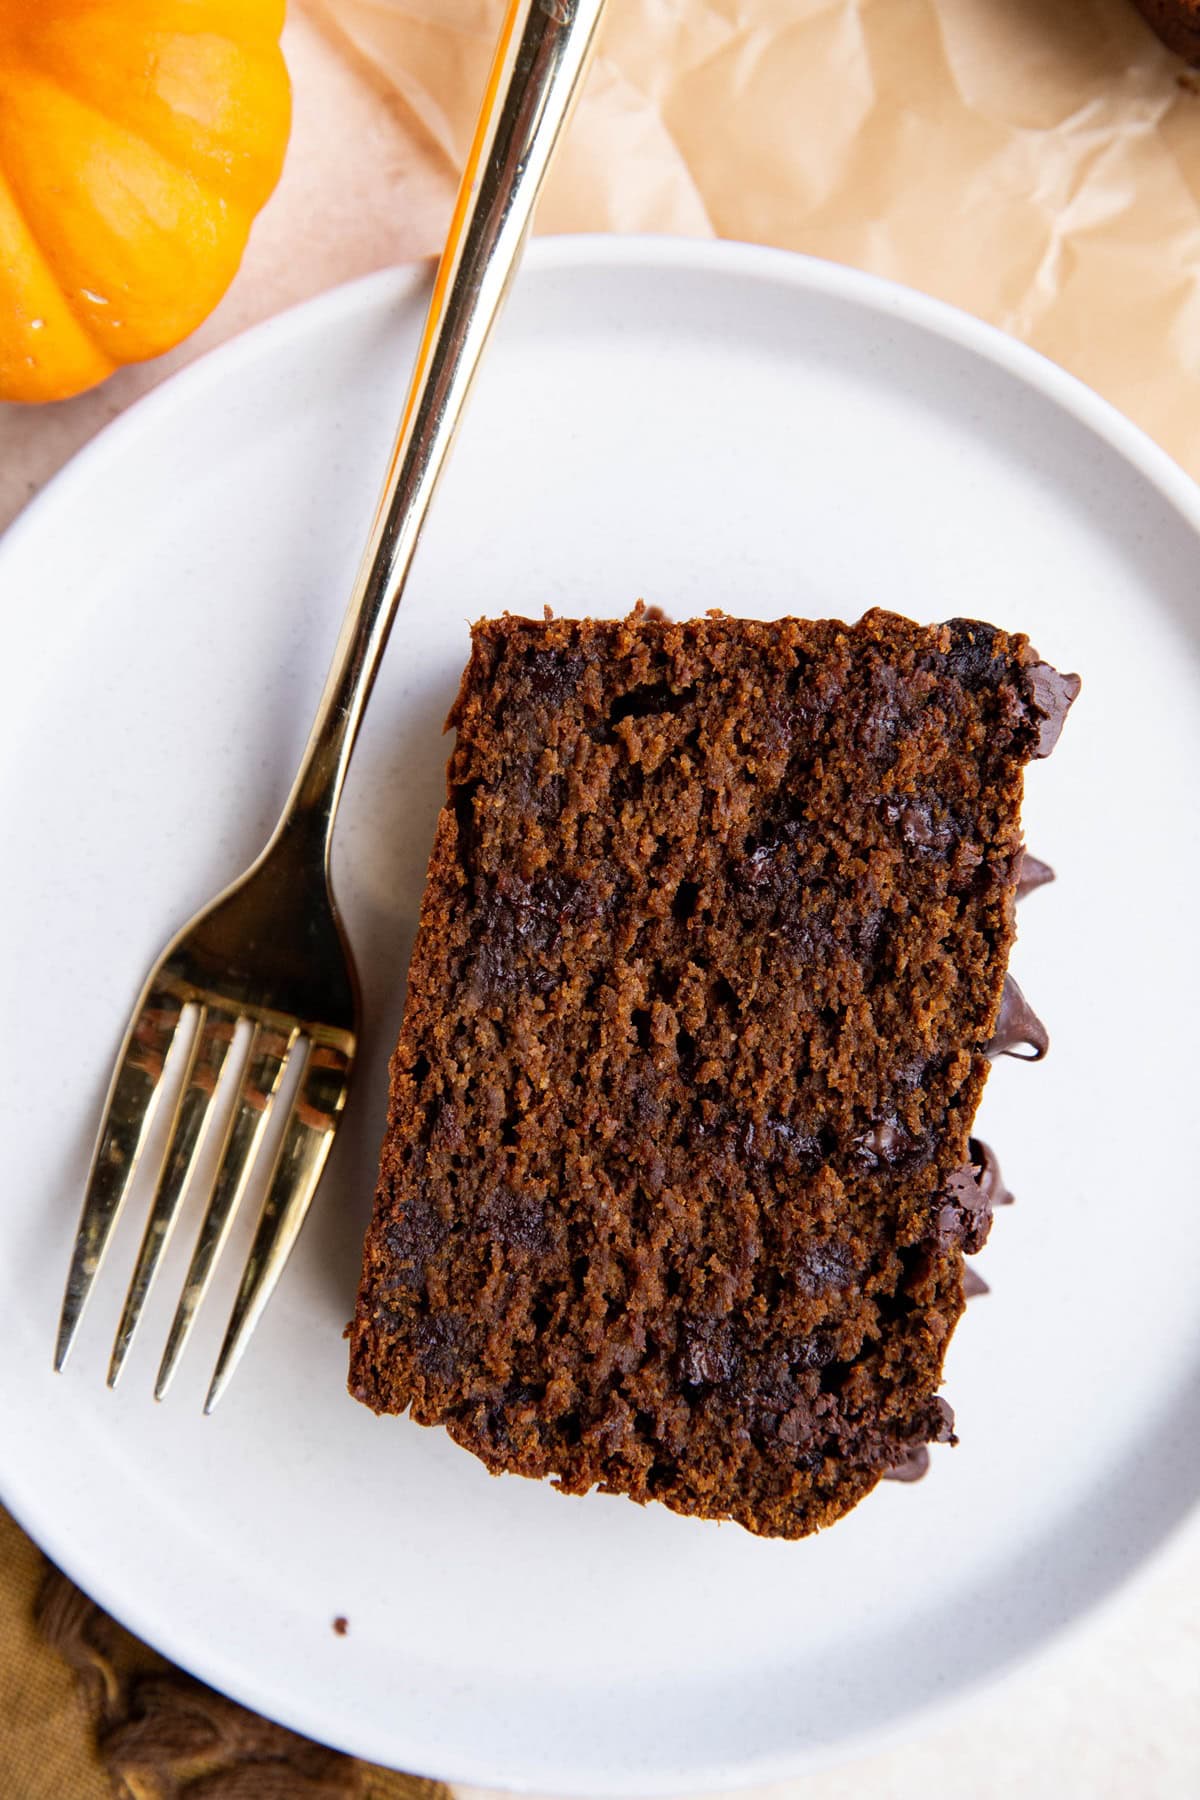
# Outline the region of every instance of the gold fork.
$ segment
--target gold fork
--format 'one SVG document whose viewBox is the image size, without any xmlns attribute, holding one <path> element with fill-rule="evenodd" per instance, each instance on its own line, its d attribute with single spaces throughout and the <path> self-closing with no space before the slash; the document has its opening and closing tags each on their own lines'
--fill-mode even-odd
<svg viewBox="0 0 1200 1800">
<path fill-rule="evenodd" d="M 226 1386 L 277 1282 L 308 1211 L 345 1103 L 358 1034 L 359 985 L 330 884 L 330 840 L 349 759 L 434 489 L 490 332 L 518 262 L 540 187 L 583 71 L 604 0 L 511 0 L 489 76 L 389 468 L 311 735 L 280 822 L 256 863 L 186 926 L 152 969 L 136 1004 L 114 1072 L 87 1187 L 58 1330 L 54 1367 L 62 1369 L 150 1130 L 170 1051 L 185 1019 L 193 1025 L 182 1080 L 150 1210 L 113 1347 L 107 1382 L 115 1386 L 157 1268 L 215 1121 L 214 1097 L 236 1036 L 250 1037 L 208 1200 L 154 1389 L 160 1399 L 168 1387 L 249 1181 L 275 1099 L 292 1058 L 304 1059 L 205 1406 L 210 1413 Z"/>
</svg>

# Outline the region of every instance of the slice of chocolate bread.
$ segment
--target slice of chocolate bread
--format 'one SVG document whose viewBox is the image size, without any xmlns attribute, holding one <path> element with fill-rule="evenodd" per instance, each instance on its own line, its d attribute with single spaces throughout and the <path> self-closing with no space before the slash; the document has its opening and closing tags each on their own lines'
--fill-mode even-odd
<svg viewBox="0 0 1200 1800">
<path fill-rule="evenodd" d="M 963 1253 L 982 1243 L 991 1211 L 968 1144 L 1001 1009 L 1020 867 L 1022 766 L 1051 749 L 1078 683 L 1042 664 L 1024 639 L 969 620 L 926 629 L 879 610 L 857 624 L 710 617 L 676 625 L 639 610 L 626 621 L 484 621 L 450 719 L 458 730 L 423 903 L 351 1346 L 350 1391 L 372 1408 L 443 1426 L 493 1470 L 552 1477 L 568 1493 L 600 1488 L 779 1536 L 798 1537 L 836 1519 L 925 1442 L 951 1436 L 951 1413 L 937 1393 L 946 1345 L 962 1308 Z"/>
</svg>

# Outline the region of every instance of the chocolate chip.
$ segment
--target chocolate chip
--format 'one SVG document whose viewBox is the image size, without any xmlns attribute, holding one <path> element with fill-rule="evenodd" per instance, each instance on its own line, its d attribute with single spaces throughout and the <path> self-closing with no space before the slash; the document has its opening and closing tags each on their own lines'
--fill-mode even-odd
<svg viewBox="0 0 1200 1800">
<path fill-rule="evenodd" d="M 536 1255 L 548 1249 L 549 1237 L 542 1205 L 535 1197 L 515 1191 L 507 1186 L 499 1186 L 485 1201 L 480 1210 L 481 1219 L 497 1241 L 505 1248 Z"/>
<path fill-rule="evenodd" d="M 978 1172 L 978 1184 L 991 1207 L 1013 1203 L 1014 1196 L 1005 1184 L 996 1153 L 986 1142 L 972 1137 L 968 1143 L 968 1151 L 971 1162 Z"/>
<path fill-rule="evenodd" d="M 965 1165 L 951 1173 L 947 1180 L 944 1192 L 953 1202 L 972 1215 L 989 1211 L 987 1199 L 979 1185 L 974 1169 L 971 1165 Z"/>
<path fill-rule="evenodd" d="M 818 1330 L 809 1338 L 800 1342 L 794 1353 L 794 1366 L 803 1369 L 824 1369 L 836 1359 L 836 1343 L 830 1332 Z"/>
<path fill-rule="evenodd" d="M 887 661 L 872 666 L 870 677 L 873 704 L 858 720 L 854 729 L 854 739 L 863 753 L 884 768 L 890 767 L 895 758 L 894 742 L 904 722 L 900 697 L 901 679 L 896 669 Z"/>
<path fill-rule="evenodd" d="M 948 1055 L 942 1054 L 937 1056 L 927 1057 L 923 1056 L 912 1059 L 899 1067 L 896 1072 L 896 1083 L 906 1091 L 911 1092 L 940 1077 L 944 1072 L 949 1060 Z"/>
<path fill-rule="evenodd" d="M 935 818 L 933 803 L 926 799 L 913 799 L 901 805 L 891 801 L 884 806 L 884 814 L 889 823 L 898 824 L 902 841 L 911 848 L 923 852 L 940 853 L 950 848 L 957 840 L 959 833 L 953 821 L 944 817 Z"/>
<path fill-rule="evenodd" d="M 963 1271 L 962 1289 L 964 1300 L 981 1296 L 990 1292 L 989 1284 L 968 1264 Z"/>
<path fill-rule="evenodd" d="M 985 1052 L 991 1059 L 1005 1054 L 1021 1060 L 1039 1061 L 1046 1055 L 1049 1047 L 1049 1037 L 1045 1026 L 1030 1006 L 1012 975 L 1006 973 L 1000 1005 L 994 1030 Z"/>
<path fill-rule="evenodd" d="M 1053 882 L 1056 878 L 1054 869 L 1048 864 L 1030 855 L 1029 851 L 1023 850 L 1018 868 L 1017 898 L 1021 899 L 1040 886 Z"/>
<path fill-rule="evenodd" d="M 441 1252 L 448 1235 L 448 1226 L 432 1202 L 423 1195 L 414 1195 L 404 1206 L 397 1219 L 385 1229 L 384 1241 L 389 1253 L 393 1287 L 418 1288 L 423 1282 L 428 1264 Z"/>
<path fill-rule="evenodd" d="M 927 1445 L 921 1444 L 909 1450 L 902 1460 L 884 1472 L 883 1479 L 905 1483 L 910 1483 L 920 1480 L 927 1474 L 930 1461 Z"/>
<path fill-rule="evenodd" d="M 724 1321 L 684 1319 L 681 1329 L 681 1345 L 677 1360 L 678 1375 L 682 1383 L 694 1386 L 708 1385 L 727 1380 L 735 1373 L 738 1360 L 730 1326 Z"/>
<path fill-rule="evenodd" d="M 829 1149 L 820 1132 L 811 1132 L 787 1120 L 770 1115 L 759 1121 L 744 1118 L 735 1134 L 736 1152 L 744 1162 L 753 1160 L 801 1173 L 811 1173 L 822 1163 Z"/>
<path fill-rule="evenodd" d="M 543 703 L 548 710 L 560 707 L 576 689 L 586 666 L 584 657 L 557 650 L 527 650 L 524 658 L 527 688 L 530 696 Z M 519 684 L 515 691 L 519 693 Z"/>
<path fill-rule="evenodd" d="M 399 1308 L 380 1302 L 375 1305 L 372 1317 L 383 1334 L 396 1335 L 407 1325 L 407 1314 Z"/>
<path fill-rule="evenodd" d="M 966 1165 L 949 1175 L 942 1191 L 937 1219 L 936 1234 L 939 1243 L 947 1247 L 957 1242 L 967 1254 L 973 1254 L 983 1247 L 989 1233 L 992 1213 L 988 1198 L 979 1184 L 973 1166 Z"/>
<path fill-rule="evenodd" d="M 1026 672 L 1028 702 L 1037 722 L 1037 735 L 1034 757 L 1039 760 L 1049 755 L 1058 741 L 1066 715 L 1081 689 L 1081 680 L 1077 674 L 1063 674 L 1044 663 L 1039 663 Z"/>
<path fill-rule="evenodd" d="M 891 921 L 888 912 L 882 908 L 874 908 L 865 912 L 862 918 L 847 934 L 848 938 L 868 980 L 874 979 L 879 973 L 888 950 L 891 933 Z"/>
<path fill-rule="evenodd" d="M 418 1365 L 423 1373 L 436 1379 L 450 1381 L 456 1378 L 464 1362 L 468 1329 L 466 1320 L 458 1313 L 445 1312 L 419 1321 L 412 1330 Z"/>
<path fill-rule="evenodd" d="M 778 1429 L 778 1436 L 781 1441 L 792 1446 L 802 1443 L 811 1436 L 814 1420 L 811 1410 L 802 1404 L 798 1404 L 788 1410 L 780 1419 Z"/>
<path fill-rule="evenodd" d="M 877 1163 L 892 1164 L 902 1155 L 909 1142 L 908 1133 L 893 1119 L 881 1121 L 855 1140 L 856 1147 Z"/>
<path fill-rule="evenodd" d="M 474 990 L 485 1000 L 494 1000 L 519 986 L 543 997 L 558 985 L 563 925 L 595 918 L 604 908 L 592 887 L 556 873 L 528 883 L 506 874 L 481 899 L 472 922 L 476 951 L 472 974 Z"/>
<path fill-rule="evenodd" d="M 947 673 L 955 677 L 968 688 L 997 687 L 1008 668 L 1007 659 L 994 654 L 997 633 L 994 627 L 983 622 L 965 618 L 956 618 L 946 622 L 944 629 L 950 638 L 950 646 L 944 656 L 944 666 Z"/>
<path fill-rule="evenodd" d="M 652 1133 L 662 1120 L 664 1103 L 653 1066 L 639 1061 L 631 1064 L 626 1083 L 628 1102 L 633 1118 L 637 1124 Z"/>
<path fill-rule="evenodd" d="M 849 1246 L 836 1240 L 814 1239 L 803 1246 L 797 1259 L 795 1273 L 796 1285 L 806 1294 L 814 1296 L 848 1286 L 857 1273 L 857 1262 Z"/>
<path fill-rule="evenodd" d="M 957 1442 L 954 1431 L 955 1417 L 953 1407 L 942 1396 L 935 1396 L 933 1403 L 938 1416 L 938 1422 L 932 1441 L 940 1443 L 953 1443 Z"/>
</svg>

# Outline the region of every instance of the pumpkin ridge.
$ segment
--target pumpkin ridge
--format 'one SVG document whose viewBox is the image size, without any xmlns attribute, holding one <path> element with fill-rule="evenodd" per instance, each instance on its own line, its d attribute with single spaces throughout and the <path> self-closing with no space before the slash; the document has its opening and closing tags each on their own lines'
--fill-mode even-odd
<svg viewBox="0 0 1200 1800">
<path fill-rule="evenodd" d="M 240 234 L 243 251 L 255 216 L 252 211 L 236 201 L 230 200 L 201 180 L 190 169 L 163 153 L 147 137 L 129 130 L 120 118 L 112 116 L 58 80 L 38 65 L 29 71 L 30 79 L 53 87 L 83 112 L 143 144 L 178 176 L 194 185 L 197 190 L 218 207 L 223 208 L 230 223 Z M 113 361 L 104 338 L 97 336 L 91 325 L 93 317 L 79 289 L 73 287 L 60 268 L 52 249 L 39 233 L 21 192 L 10 171 L 5 178 L 15 208 L 45 264 L 52 274 L 67 307 L 89 341 L 114 371 L 119 365 Z M 2 103 L 4 84 L 0 81 L 0 99 Z M 143 356 L 129 360 L 147 360 Z M 9 68 L 4 75 L 16 72 Z"/>
<path fill-rule="evenodd" d="M 131 24 L 148 23 L 177 37 L 214 36 L 240 47 L 249 44 L 259 48 L 270 46 L 278 48 L 286 14 L 286 5 L 269 14 L 264 7 L 251 6 L 227 11 L 224 24 L 215 25 L 209 21 L 207 13 L 189 6 L 182 12 L 175 12 L 170 0 L 164 4 L 140 6 L 141 20 L 134 9 Z M 85 0 L 81 10 L 97 10 L 107 0 Z"/>
<path fill-rule="evenodd" d="M 0 169 L 0 180 L 15 212 L 26 230 L 30 242 L 51 277 L 70 315 L 99 356 L 110 365 L 110 372 L 114 372 L 117 366 L 102 342 L 90 328 L 90 315 L 76 304 L 76 299 L 62 278 L 54 258 L 39 232 L 11 176 Z"/>
<path fill-rule="evenodd" d="M 73 85 L 64 80 L 52 66 L 40 62 L 32 72 L 34 78 L 56 89 L 85 112 L 145 144 L 178 174 L 191 182 L 210 199 L 238 211 L 246 210 L 239 202 L 230 200 L 218 187 L 196 174 L 194 170 L 140 129 L 133 131 L 118 114 L 97 104 L 91 96 L 83 94 Z M 29 223 L 27 215 L 22 207 L 22 217 Z"/>
<path fill-rule="evenodd" d="M 284 0 L 0 0 L 0 398 L 20 403 L 63 399 L 94 386 L 117 369 L 161 355 L 190 335 L 225 295 L 241 263 L 252 226 L 279 180 L 291 126 L 292 88 L 279 36 L 286 20 Z"/>
<path fill-rule="evenodd" d="M 92 91 L 80 88 L 52 58 L 40 56 L 32 73 L 86 111 L 110 125 L 128 131 L 151 149 L 176 172 L 195 182 L 198 188 L 209 198 L 255 215 L 277 185 L 281 171 L 278 167 L 258 206 L 249 208 L 243 193 L 227 194 L 226 183 L 214 178 L 211 169 L 207 175 L 199 174 L 191 162 L 183 160 L 178 148 L 164 142 L 164 134 L 140 120 L 136 128 L 126 123 L 114 104 L 102 105 Z M 278 43 L 236 45 L 243 61 L 252 61 L 263 76 L 274 75 L 282 59 Z M 204 37 L 227 43 L 234 41 L 222 33 L 196 28 L 185 32 L 172 32 L 172 36 Z M 189 122 L 189 114 L 178 112 L 165 98 L 161 104 L 173 118 Z M 239 185 L 235 176 L 231 185 L 236 189 Z M 285 84 L 288 78 L 283 64 Z"/>
</svg>

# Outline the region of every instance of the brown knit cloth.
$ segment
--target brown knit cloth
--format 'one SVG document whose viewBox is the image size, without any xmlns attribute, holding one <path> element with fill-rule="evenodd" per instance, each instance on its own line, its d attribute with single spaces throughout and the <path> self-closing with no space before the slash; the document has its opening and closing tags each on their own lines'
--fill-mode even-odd
<svg viewBox="0 0 1200 1800">
<path fill-rule="evenodd" d="M 14 1690 L 1 1696 L 0 1724 L 24 1711 L 20 1731 L 0 1734 L 0 1792 L 12 1800 L 69 1800 L 109 1789 L 117 1800 L 450 1800 L 449 1791 L 439 1783 L 376 1768 L 318 1745 L 243 1708 L 163 1660 L 123 1630 L 52 1565 L 40 1558 L 10 1519 L 0 1513 L 0 1556 L 4 1565 L 3 1603 L 10 1612 L 24 1600 L 29 1624 L 0 1614 L 0 1633 L 22 1637 L 8 1671 Z M 54 1660 L 38 1656 L 48 1648 L 72 1674 L 77 1698 L 73 1721 L 45 1697 L 55 1686 Z M 37 1737 L 39 1712 L 45 1719 L 44 1755 Z M 70 1745 L 71 1726 L 78 1727 L 78 1745 Z"/>
</svg>

